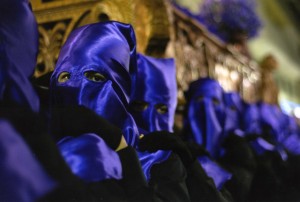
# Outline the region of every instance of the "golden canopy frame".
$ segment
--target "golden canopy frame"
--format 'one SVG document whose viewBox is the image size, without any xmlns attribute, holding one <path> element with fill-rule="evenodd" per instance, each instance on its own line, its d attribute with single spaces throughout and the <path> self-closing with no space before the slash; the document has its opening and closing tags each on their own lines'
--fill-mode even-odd
<svg viewBox="0 0 300 202">
<path fill-rule="evenodd" d="M 91 23 L 108 20 L 113 20 L 132 24 L 136 32 L 138 52 L 155 57 L 173 57 L 176 59 L 178 88 L 178 94 L 179 104 L 184 104 L 184 99 L 183 92 L 186 90 L 190 82 L 200 77 L 204 77 L 208 76 L 217 79 L 226 91 L 239 91 L 245 100 L 250 102 L 260 100 L 256 89 L 259 89 L 261 77 L 261 73 L 256 62 L 252 61 L 238 52 L 231 49 L 212 36 L 196 21 L 187 16 L 175 7 L 167 0 L 153 0 L 149 1 L 141 0 L 31 0 L 32 6 L 37 19 L 40 38 L 40 45 L 35 76 L 36 78 L 54 69 L 59 53 L 61 47 L 72 30 L 80 26 Z"/>
</svg>

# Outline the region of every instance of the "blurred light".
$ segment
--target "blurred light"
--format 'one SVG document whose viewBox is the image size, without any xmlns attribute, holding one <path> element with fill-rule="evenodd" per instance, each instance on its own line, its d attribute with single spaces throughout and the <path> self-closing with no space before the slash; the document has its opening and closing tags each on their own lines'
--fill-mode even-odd
<svg viewBox="0 0 300 202">
<path fill-rule="evenodd" d="M 229 78 L 229 70 L 224 68 L 223 69 L 223 73 L 222 71 L 223 76 L 227 78 L 228 76 Z"/>
<path fill-rule="evenodd" d="M 283 112 L 290 115 L 292 112 L 293 108 L 289 102 L 287 101 L 281 101 L 280 104 L 280 106 Z"/>
<path fill-rule="evenodd" d="M 248 80 L 244 79 L 243 84 L 245 88 L 247 88 L 251 86 L 251 84 Z"/>
<path fill-rule="evenodd" d="M 296 109 L 295 107 L 293 112 L 296 118 L 300 119 L 300 107 L 296 107 Z"/>
<path fill-rule="evenodd" d="M 250 74 L 249 80 L 253 83 L 257 82 L 258 80 L 259 79 L 257 74 L 253 72 Z"/>
<path fill-rule="evenodd" d="M 216 64 L 215 67 L 215 71 L 217 74 L 221 74 L 223 67 L 221 64 Z"/>
<path fill-rule="evenodd" d="M 236 81 L 239 79 L 239 74 L 235 71 L 231 71 L 230 76 L 231 80 Z"/>
<path fill-rule="evenodd" d="M 299 120 L 300 116 L 300 104 L 284 99 L 283 98 L 280 102 L 280 106 L 283 112 L 289 115 L 297 117 Z"/>
</svg>

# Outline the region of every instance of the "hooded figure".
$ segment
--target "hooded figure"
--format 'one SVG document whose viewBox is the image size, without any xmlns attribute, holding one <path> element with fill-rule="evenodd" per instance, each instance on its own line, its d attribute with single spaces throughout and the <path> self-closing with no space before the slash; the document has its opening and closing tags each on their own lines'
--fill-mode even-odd
<svg viewBox="0 0 300 202">
<path fill-rule="evenodd" d="M 0 2 L 0 132 L 1 136 L 0 141 L 0 153 L 1 160 L 0 173 L 1 179 L 0 190 L 0 201 L 36 201 L 54 189 L 57 184 L 53 178 L 51 178 L 37 159 L 38 154 L 34 154 L 31 148 L 27 145 L 28 137 L 34 134 L 26 135 L 20 132 L 19 127 L 17 127 L 13 120 L 17 117 L 22 117 L 18 124 L 22 126 L 26 126 L 26 130 L 30 131 L 30 125 L 27 125 L 24 120 L 32 118 L 21 113 L 27 111 L 36 113 L 39 109 L 39 101 L 37 96 L 30 83 L 29 78 L 33 73 L 35 66 L 38 47 L 38 35 L 37 24 L 28 0 L 4 0 Z M 33 126 L 37 128 L 40 126 Z"/>
<path fill-rule="evenodd" d="M 245 103 L 245 108 L 242 119 L 242 128 L 245 133 L 245 136 L 250 139 L 252 139 L 249 143 L 256 154 L 260 155 L 267 151 L 275 151 L 275 146 L 269 142 L 264 139 L 262 135 L 262 127 L 261 116 L 260 112 L 259 105 L 258 103 L 247 103 L 246 105 Z"/>
<path fill-rule="evenodd" d="M 282 159 L 285 160 L 287 159 L 287 155 L 285 150 L 284 149 L 282 144 L 283 142 L 287 137 L 287 135 L 285 129 L 288 123 L 286 117 L 277 105 L 270 104 L 266 103 L 260 103 L 259 106 L 261 117 L 261 122 L 263 134 L 265 139 L 275 146 L 275 150 L 279 153 Z"/>
<path fill-rule="evenodd" d="M 138 127 L 150 132 L 166 130 L 165 131 L 173 132 L 174 119 L 177 102 L 177 94 L 176 73 L 175 62 L 173 58 L 165 59 L 155 58 L 138 54 L 138 71 L 131 101 L 131 114 L 133 115 Z"/>
<path fill-rule="evenodd" d="M 115 22 L 104 22 L 81 27 L 73 31 L 64 45 L 61 50 L 55 70 L 51 78 L 51 94 L 54 105 L 82 105 L 94 111 L 113 124 L 121 128 L 124 134 L 126 140 L 129 145 L 135 145 L 138 133 L 133 120 L 127 111 L 131 89 L 131 83 L 133 76 L 136 71 L 136 45 L 134 32 L 131 25 Z"/>
<path fill-rule="evenodd" d="M 176 108 L 177 100 L 176 67 L 174 58 L 156 58 L 139 54 L 138 55 L 138 69 L 136 77 L 136 82 L 133 89 L 130 106 L 130 111 L 134 118 L 140 131 L 144 136 L 141 140 L 139 146 L 139 150 L 147 138 L 151 138 L 159 133 L 159 140 L 154 142 L 150 141 L 149 146 L 155 146 L 155 142 L 163 141 L 168 135 L 177 136 L 171 132 L 173 132 L 174 118 Z M 145 175 L 150 185 L 156 192 L 161 194 L 165 198 L 171 201 L 189 201 L 189 195 L 187 191 L 185 182 L 186 178 L 186 172 L 183 164 L 179 157 L 170 150 L 172 149 L 160 148 L 164 150 L 157 150 L 150 152 L 137 152 Z"/>
<path fill-rule="evenodd" d="M 176 72 L 174 59 L 160 59 L 138 54 L 138 67 L 136 79 L 136 83 L 134 86 L 130 107 L 131 112 L 136 122 L 138 127 L 145 136 L 148 132 L 165 131 L 173 132 L 174 117 L 177 101 L 177 97 Z M 139 157 L 146 177 L 149 181 L 151 177 L 150 171 L 153 165 L 164 161 L 169 158 L 170 152 L 164 151 L 158 151 L 154 153 L 140 152 Z"/>
<path fill-rule="evenodd" d="M 225 92 L 223 96 L 224 100 L 225 110 L 225 121 L 223 131 L 224 129 L 224 137 L 222 146 L 224 150 L 223 156 L 218 160 L 225 168 L 231 172 L 233 176 L 229 183 L 226 186 L 236 201 L 245 201 L 248 195 L 256 167 L 256 160 L 252 150 L 245 136 L 245 131 L 243 131 L 243 118 L 245 110 L 245 104 L 238 92 Z M 247 117 L 248 119 L 251 117 Z"/>
<path fill-rule="evenodd" d="M 245 103 L 244 111 L 242 117 L 242 130 L 247 134 L 256 134 L 258 135 L 262 133 L 261 129 L 260 118 L 260 112 L 258 107 L 256 103 Z"/>
<path fill-rule="evenodd" d="M 193 140 L 197 143 L 204 146 L 211 155 L 216 158 L 220 155 L 220 147 L 222 140 L 222 129 L 224 121 L 223 89 L 217 81 L 209 78 L 202 78 L 191 83 L 189 88 L 186 93 L 187 107 L 185 122 L 185 127 L 189 132 L 189 136 L 188 138 Z"/>
<path fill-rule="evenodd" d="M 282 124 L 286 124 L 283 121 L 285 117 L 284 118 L 283 113 L 277 105 L 270 104 L 266 103 L 260 103 L 259 108 L 260 106 L 261 120 L 262 125 L 263 129 L 263 132 L 271 136 L 269 137 L 275 142 L 279 141 L 280 142 L 284 138 L 284 134 L 282 130 L 284 128 Z"/>
<path fill-rule="evenodd" d="M 243 101 L 240 96 L 238 92 L 226 92 L 223 97 L 225 106 L 225 117 L 224 132 L 225 138 L 228 133 L 233 131 L 235 130 L 238 134 L 237 129 L 241 130 L 242 120 L 242 114 L 244 111 L 244 105 Z"/>
<path fill-rule="evenodd" d="M 221 154 L 221 144 L 223 139 L 222 134 L 222 128 L 224 121 L 223 89 L 217 81 L 210 78 L 201 78 L 191 83 L 189 89 L 186 93 L 187 107 L 185 121 L 185 130 L 187 133 L 189 139 L 195 141 L 198 145 L 203 145 L 213 158 L 218 158 Z M 231 174 L 221 167 L 208 156 L 201 156 L 197 158 L 208 175 L 214 180 L 216 187 L 220 190 L 226 181 L 231 180 Z"/>
<path fill-rule="evenodd" d="M 38 50 L 38 37 L 37 26 L 34 15 L 32 13 L 28 0 L 18 1 L 11 1 L 5 0 L 1 2 L 0 8 L 1 10 L 0 17 L 1 15 L 0 28 L 0 49 L 1 53 L 0 60 L 0 100 L 7 105 L 17 104 L 17 105 L 29 108 L 36 112 L 39 110 L 39 100 L 29 80 L 33 73 L 36 62 L 36 58 Z"/>
<path fill-rule="evenodd" d="M 287 120 L 286 131 L 287 137 L 283 142 L 284 147 L 291 153 L 295 155 L 299 155 L 300 153 L 300 134 L 299 127 L 294 117 L 286 115 L 287 116 Z"/>
<path fill-rule="evenodd" d="M 87 25 L 79 28 L 72 32 L 61 50 L 55 70 L 51 78 L 51 97 L 53 105 L 62 107 L 76 105 L 83 105 L 121 129 L 124 135 L 126 141 L 130 146 L 135 146 L 138 135 L 138 131 L 132 117 L 127 111 L 131 89 L 131 82 L 136 71 L 136 48 L 135 35 L 131 25 L 111 21 Z M 67 137 L 68 141 L 64 141 L 59 142 L 62 153 L 74 172 L 88 181 L 97 181 L 103 179 L 112 178 L 121 179 L 121 165 L 116 155 L 107 146 L 100 137 L 92 134 L 85 134 L 87 140 L 82 137 L 72 138 Z M 76 147 L 74 152 L 70 152 L 73 147 L 61 145 L 70 143 L 69 141 L 75 141 L 74 145 L 79 144 L 82 149 L 79 151 L 80 155 L 76 155 Z M 103 171 L 102 174 L 97 173 L 93 160 L 97 160 L 96 165 Z M 90 153 L 94 153 L 96 158 L 90 158 Z M 87 145 L 85 144 L 94 144 L 96 149 Z M 72 159 L 79 156 L 76 162 Z M 112 137 L 115 134 L 105 134 Z M 94 141 L 95 137 L 99 141 Z M 89 162 L 89 167 L 85 164 Z M 94 174 L 90 174 L 92 169 Z M 96 142 L 102 143 L 97 145 Z M 67 136 L 72 134 L 64 134 Z"/>
<path fill-rule="evenodd" d="M 249 194 L 249 200 L 254 201 L 286 201 L 288 194 L 283 192 L 291 188 L 284 184 L 288 171 L 287 168 L 287 154 L 281 142 L 286 138 L 282 127 L 286 124 L 280 121 L 284 121 L 284 117 L 278 106 L 261 102 L 256 104 L 259 111 L 259 124 L 255 123 L 257 120 L 256 110 L 253 110 L 254 114 L 254 120 L 250 120 L 252 127 L 250 131 L 257 131 L 256 134 L 246 134 L 246 136 L 250 141 L 250 145 L 254 152 L 256 160 L 256 171 L 254 176 Z M 260 130 L 262 133 L 257 134 Z"/>
<path fill-rule="evenodd" d="M 287 192 L 286 197 L 287 195 L 287 199 L 286 201 L 290 200 L 291 201 L 297 201 L 300 197 L 299 188 L 300 190 L 300 180 L 299 182 L 300 176 L 299 172 L 300 160 L 300 142 L 299 127 L 294 117 L 286 115 L 286 116 L 288 120 L 288 124 L 286 124 L 286 131 L 288 135 L 283 142 L 283 144 L 288 153 L 288 170 L 287 172 L 288 174 L 286 178 L 286 184 L 284 184 L 286 188 Z"/>
<path fill-rule="evenodd" d="M 276 147 L 277 151 L 281 154 L 283 160 L 287 160 L 286 151 L 287 151 L 293 154 L 299 155 L 299 138 L 298 127 L 296 123 L 294 118 L 288 115 L 283 113 L 278 106 L 262 103 L 261 106 L 262 120 L 262 124 L 265 131 L 270 137 Z"/>
</svg>

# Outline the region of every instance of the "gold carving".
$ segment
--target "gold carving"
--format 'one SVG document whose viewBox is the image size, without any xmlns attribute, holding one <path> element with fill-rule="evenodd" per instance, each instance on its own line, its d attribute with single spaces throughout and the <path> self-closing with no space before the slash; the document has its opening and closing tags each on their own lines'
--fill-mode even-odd
<svg viewBox="0 0 300 202">
<path fill-rule="evenodd" d="M 39 32 L 41 36 L 39 40 L 39 54 L 37 60 L 37 64 L 38 64 L 34 77 L 38 77 L 46 73 L 54 70 L 56 60 L 57 60 L 60 49 L 63 39 L 63 34 L 66 29 L 66 25 L 62 22 L 58 22 L 60 23 L 55 24 L 54 28 L 47 31 L 44 27 L 40 26 L 38 28 Z"/>
<path fill-rule="evenodd" d="M 38 63 L 35 75 L 37 77 L 53 70 L 61 47 L 67 38 L 71 31 L 78 27 L 88 24 L 108 20 L 114 20 L 132 24 L 135 30 L 137 39 L 137 50 L 142 53 L 156 57 L 172 56 L 176 59 L 179 103 L 184 103 L 184 99 L 183 92 L 187 89 L 190 82 L 199 78 L 208 76 L 217 79 L 226 91 L 239 91 L 246 101 L 257 101 L 259 97 L 257 92 L 260 86 L 261 76 L 260 70 L 255 62 L 251 61 L 246 57 L 229 48 L 207 32 L 200 23 L 187 16 L 176 8 L 172 6 L 168 0 L 72 0 L 54 0 L 50 1 L 36 0 L 32 0 L 31 3 L 39 25 L 40 41 L 40 51 L 38 57 Z"/>
<path fill-rule="evenodd" d="M 54 69 L 57 58 L 61 47 L 69 35 L 71 31 L 78 27 L 88 24 L 106 20 L 111 20 L 120 21 L 126 23 L 134 24 L 133 9 L 134 7 L 133 0 L 104 0 L 100 1 L 96 0 L 76 0 L 50 1 L 44 2 L 40 0 L 31 1 L 36 18 L 39 25 L 40 43 L 40 51 L 38 57 L 37 67 L 34 76 L 38 77 Z"/>
<path fill-rule="evenodd" d="M 80 22 L 78 26 L 80 26 L 101 21 L 112 20 L 130 24 L 134 24 L 133 11 L 133 1 L 131 0 L 113 0 L 115 1 L 108 0 L 104 0 L 99 3 L 98 3 L 92 7 L 91 8 L 89 15 L 88 15 Z"/>
<path fill-rule="evenodd" d="M 165 53 L 165 50 L 170 39 L 170 27 L 169 18 L 165 1 L 161 0 L 153 0 L 149 1 L 141 0 L 135 0 L 135 21 L 136 23 L 135 30 L 137 38 L 137 50 L 142 53 L 156 57 L 163 57 Z"/>
<path fill-rule="evenodd" d="M 249 60 L 249 58 L 238 52 L 230 50 L 227 46 L 219 41 L 211 35 L 196 21 L 190 18 L 175 8 L 172 8 L 174 21 L 173 22 L 172 27 L 173 28 L 172 41 L 175 50 L 174 53 L 177 63 L 178 96 L 179 100 L 179 103 L 184 103 L 184 98 L 183 93 L 188 87 L 191 81 L 195 80 L 202 77 L 210 77 L 219 81 L 225 91 L 238 91 L 247 102 L 257 101 L 259 98 L 257 94 L 258 84 L 260 81 L 260 73 L 255 62 Z"/>
<path fill-rule="evenodd" d="M 137 0 L 66 0 L 62 1 L 56 0 L 51 1 L 33 0 L 31 2 L 39 25 L 40 41 L 40 50 L 38 58 L 38 63 L 35 76 L 38 77 L 48 72 L 53 70 L 60 48 L 67 38 L 71 31 L 78 27 L 88 24 L 108 20 L 112 20 L 132 24 L 136 31 L 136 35 L 138 43 L 138 51 L 153 56 L 163 56 L 170 37 L 169 26 L 170 24 L 168 19 L 167 8 L 164 0 L 155 0 L 151 1 Z M 50 23 L 52 26 L 48 26 Z"/>
</svg>

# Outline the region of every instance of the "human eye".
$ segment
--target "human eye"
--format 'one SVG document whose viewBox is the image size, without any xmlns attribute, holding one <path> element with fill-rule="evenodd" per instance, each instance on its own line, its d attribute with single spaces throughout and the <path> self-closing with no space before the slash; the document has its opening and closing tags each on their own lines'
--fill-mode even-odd
<svg viewBox="0 0 300 202">
<path fill-rule="evenodd" d="M 237 111 L 237 110 L 236 106 L 232 105 L 229 107 L 231 111 Z"/>
<path fill-rule="evenodd" d="M 86 71 L 85 73 L 84 71 L 84 76 L 89 80 L 95 82 L 102 82 L 106 80 L 105 76 L 99 73 L 100 72 L 92 71 Z"/>
<path fill-rule="evenodd" d="M 196 97 L 196 101 L 198 102 L 202 102 L 204 100 L 204 96 L 202 95 L 200 95 Z"/>
<path fill-rule="evenodd" d="M 58 83 L 64 83 L 68 81 L 70 79 L 71 75 L 69 72 L 61 72 L 58 77 L 58 81 L 57 79 Z"/>
<path fill-rule="evenodd" d="M 131 108 L 135 111 L 140 112 L 145 111 L 148 107 L 148 103 L 143 101 L 133 101 L 130 105 Z"/>
<path fill-rule="evenodd" d="M 163 104 L 157 104 L 155 105 L 156 111 L 160 114 L 166 114 L 168 112 L 168 108 L 167 105 Z"/>
<path fill-rule="evenodd" d="M 220 100 L 216 98 L 214 98 L 212 100 L 214 105 L 216 105 L 214 106 L 220 105 Z"/>
</svg>

